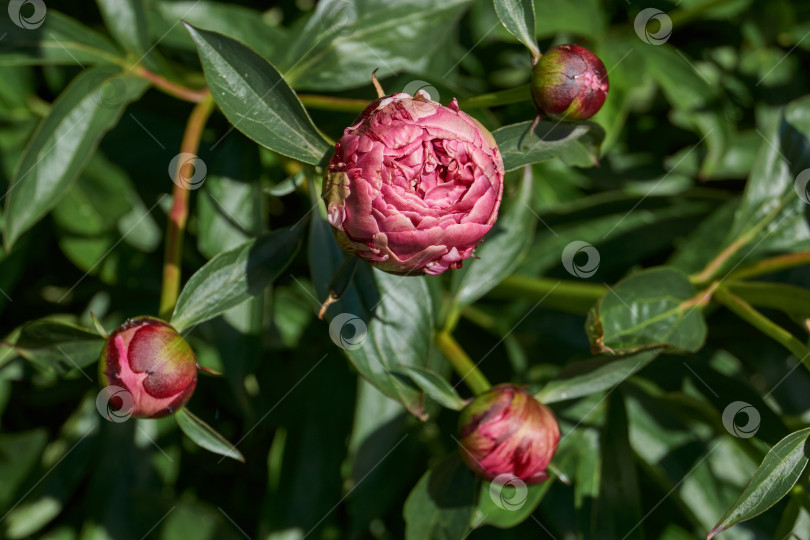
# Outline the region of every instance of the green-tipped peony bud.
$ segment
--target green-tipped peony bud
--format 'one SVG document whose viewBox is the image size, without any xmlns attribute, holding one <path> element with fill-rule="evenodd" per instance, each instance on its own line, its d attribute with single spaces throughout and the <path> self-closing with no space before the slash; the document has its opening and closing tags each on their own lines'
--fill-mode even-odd
<svg viewBox="0 0 810 540">
<path fill-rule="evenodd" d="M 195 389 L 197 378 L 197 363 L 191 347 L 174 328 L 165 322 L 151 317 L 130 319 L 110 335 L 101 354 L 99 369 L 100 383 L 103 387 L 116 386 L 128 392 L 128 396 L 112 394 L 124 403 L 110 403 L 115 408 L 127 407 L 123 414 L 141 418 L 155 418 L 172 414 L 186 403 Z"/>
<path fill-rule="evenodd" d="M 605 100 L 609 89 L 609 81 L 604 64 L 594 53 L 577 45 L 560 45 L 549 50 L 542 56 L 534 67 L 532 73 L 531 91 L 534 103 L 540 113 L 549 117 L 568 120 L 581 120 L 589 118 L 598 112 Z"/>
<path fill-rule="evenodd" d="M 461 455 L 466 464 L 476 473 L 490 480 L 505 474 L 513 475 L 529 485 L 545 481 L 548 477 L 546 470 L 556 451 L 560 436 L 559 428 L 552 412 L 523 388 L 509 384 L 500 384 L 479 395 L 461 412 L 459 424 L 459 435 L 461 446 Z"/>
</svg>

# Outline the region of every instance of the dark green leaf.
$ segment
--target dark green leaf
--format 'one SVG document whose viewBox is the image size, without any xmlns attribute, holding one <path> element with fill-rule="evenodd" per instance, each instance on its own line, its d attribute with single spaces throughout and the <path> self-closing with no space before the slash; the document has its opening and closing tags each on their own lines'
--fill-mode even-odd
<svg viewBox="0 0 810 540">
<path fill-rule="evenodd" d="M 462 409 L 465 405 L 465 402 L 447 380 L 443 378 L 438 374 L 428 369 L 411 366 L 403 366 L 399 369 L 406 375 L 431 398 L 443 406 L 457 411 Z"/>
<path fill-rule="evenodd" d="M 145 90 L 148 84 L 145 80 L 127 74 L 112 66 L 98 66 L 83 71 L 56 100 L 49 115 L 42 121 L 19 163 L 14 180 L 6 195 L 4 239 L 7 248 L 11 247 L 21 234 L 31 227 L 53 207 L 90 159 L 104 134 L 116 124 L 128 103 L 138 98 Z"/>
<path fill-rule="evenodd" d="M 549 403 L 582 397 L 614 387 L 642 369 L 658 356 L 661 351 L 644 351 L 617 359 L 608 357 L 599 357 L 585 361 L 572 363 L 557 377 L 545 385 L 535 396 L 540 402 Z"/>
<path fill-rule="evenodd" d="M 105 23 L 110 33 L 127 52 L 134 53 L 140 57 L 146 53 L 151 47 L 148 37 L 143 2 L 139 0 L 95 0 L 98 6 Z"/>
<path fill-rule="evenodd" d="M 79 370 L 98 362 L 104 341 L 96 332 L 71 324 L 54 320 L 44 319 L 30 322 L 23 326 L 15 343 L 15 349 L 20 355 L 33 363 L 42 370 L 65 374 L 75 369 Z"/>
<path fill-rule="evenodd" d="M 504 26 L 509 32 L 529 49 L 533 56 L 540 56 L 540 52 L 536 42 L 535 31 L 535 23 L 534 0 L 494 0 L 494 5 L 496 13 Z"/>
<path fill-rule="evenodd" d="M 0 509 L 6 508 L 14 502 L 13 497 L 16 491 L 26 476 L 38 461 L 47 441 L 47 433 L 43 427 L 34 430 L 0 434 L 0 476 L 4 479 L 0 487 Z"/>
<path fill-rule="evenodd" d="M 318 132 L 297 96 L 274 66 L 253 51 L 236 41 L 216 33 L 185 25 L 195 41 L 209 87 L 217 104 L 234 126 L 255 141 L 279 153 L 310 164 L 319 164 L 331 147 Z"/>
<path fill-rule="evenodd" d="M 529 486 L 519 484 L 513 485 L 507 484 L 502 486 L 496 483 L 485 481 L 481 482 L 477 505 L 469 526 L 476 528 L 486 525 L 490 525 L 504 529 L 513 527 L 521 523 L 531 515 L 554 483 L 550 480 L 540 484 Z"/>
<path fill-rule="evenodd" d="M 179 331 L 213 318 L 248 299 L 262 292 L 289 264 L 301 246 L 301 227 L 297 229 L 279 229 L 247 242 L 234 249 L 221 253 L 212 259 L 193 275 L 180 293 L 171 322 Z"/>
<path fill-rule="evenodd" d="M 453 285 L 452 290 L 456 301 L 462 304 L 472 303 L 493 288 L 517 266 L 522 256 L 532 241 L 536 220 L 530 206 L 533 180 L 530 167 L 523 172 L 517 194 L 505 196 L 512 204 L 499 218 L 476 252 L 477 260 L 466 261 L 463 267 L 453 273 Z"/>
<path fill-rule="evenodd" d="M 587 328 L 592 350 L 596 353 L 622 354 L 647 349 L 661 347 L 694 352 L 701 348 L 706 338 L 707 329 L 696 291 L 685 274 L 673 268 L 659 267 L 637 273 L 617 283 L 589 313 Z"/>
<path fill-rule="evenodd" d="M 0 43 L 0 65 L 61 64 L 82 66 L 86 64 L 121 62 L 120 53 L 112 43 L 104 36 L 73 19 L 49 7 L 41 26 L 35 29 L 23 29 L 14 24 L 4 13 L 0 20 L 0 35 L 6 35 Z"/>
<path fill-rule="evenodd" d="M 466 0 L 449 0 L 438 4 L 429 0 L 400 0 L 396 2 L 365 2 L 357 0 L 328 0 L 319 3 L 313 15 L 301 29 L 297 29 L 296 36 L 279 68 L 294 87 L 334 91 L 370 84 L 371 72 L 379 68 L 378 77 L 382 78 L 403 71 L 415 71 L 441 43 L 442 39 L 470 2 Z"/>
<path fill-rule="evenodd" d="M 456 454 L 451 454 L 423 475 L 407 498 L 403 511 L 406 524 L 405 540 L 460 540 L 467 533 L 473 509 L 475 494 L 475 478 Z"/>
<path fill-rule="evenodd" d="M 177 411 L 174 416 L 178 424 L 184 433 L 194 442 L 201 447 L 214 453 L 222 455 L 239 461 L 244 462 L 244 457 L 237 448 L 218 433 L 210 426 L 184 407 Z"/>
<path fill-rule="evenodd" d="M 562 122 L 540 121 L 530 137 L 529 130 L 533 122 L 529 121 L 502 127 L 492 132 L 502 154 L 505 169 L 509 171 L 524 165 L 548 160 L 560 156 L 570 165 L 583 166 L 597 165 L 601 142 L 604 138 L 604 130 L 597 124 L 590 122 L 572 123 Z"/>
<path fill-rule="evenodd" d="M 768 453 L 741 495 L 708 535 L 707 540 L 738 523 L 755 517 L 771 507 L 788 494 L 798 480 L 807 465 L 810 454 L 808 447 L 808 439 L 810 435 L 810 428 L 806 428 L 787 436 L 777 443 Z"/>
</svg>

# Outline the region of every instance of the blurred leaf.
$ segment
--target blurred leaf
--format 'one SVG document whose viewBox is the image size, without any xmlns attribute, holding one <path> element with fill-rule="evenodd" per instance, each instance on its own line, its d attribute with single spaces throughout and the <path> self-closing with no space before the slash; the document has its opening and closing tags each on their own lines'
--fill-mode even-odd
<svg viewBox="0 0 810 540">
<path fill-rule="evenodd" d="M 209 451 L 243 462 L 245 461 L 244 457 L 235 446 L 218 433 L 210 426 L 187 409 L 183 407 L 174 414 L 175 419 L 182 430 L 193 442 Z"/>
<path fill-rule="evenodd" d="M 583 166 L 592 166 L 598 164 L 599 149 L 604 136 L 604 130 L 597 124 L 591 122 L 565 123 L 540 120 L 530 138 L 529 131 L 533 121 L 528 121 L 502 127 L 495 130 L 493 134 L 502 154 L 505 170 L 509 171 L 524 165 L 548 160 L 560 156 L 570 165 Z"/>
<path fill-rule="evenodd" d="M 75 65 L 116 62 L 121 61 L 119 52 L 108 38 L 73 19 L 49 7 L 43 21 L 42 25 L 35 29 L 26 29 L 16 26 L 8 16 L 0 17 L 0 35 L 7 36 L 0 43 L 0 65 L 62 64 L 71 66 Z"/>
<path fill-rule="evenodd" d="M 382 78 L 411 69 L 420 60 L 430 55 L 439 46 L 471 0 L 449 0 L 438 4 L 430 0 L 402 0 L 395 2 L 376 0 L 327 0 L 319 2 L 312 17 L 301 27 L 293 27 L 296 38 L 288 47 L 286 57 L 279 64 L 279 69 L 296 89 L 336 91 L 370 84 L 371 72 L 379 68 L 378 77 Z"/>
<path fill-rule="evenodd" d="M 405 536 L 406 540 L 460 540 L 466 535 L 475 500 L 475 478 L 461 461 L 457 454 L 453 453 L 426 472 L 418 482 L 406 501 L 403 511 L 403 515 L 406 523 Z"/>
<path fill-rule="evenodd" d="M 222 253 L 213 258 L 195 273 L 186 284 L 180 294 L 170 322 L 179 331 L 213 318 L 253 296 L 262 293 L 290 263 L 300 248 L 302 239 L 300 232 L 292 229 L 279 229 L 247 242 L 234 249 Z"/>
<path fill-rule="evenodd" d="M 810 435 L 810 427 L 790 434 L 777 443 L 767 454 L 748 485 L 738 499 L 708 535 L 709 540 L 721 532 L 740 522 L 753 518 L 771 507 L 789 493 L 803 472 L 810 458 L 810 451 L 807 447 L 807 442 Z"/>
<path fill-rule="evenodd" d="M 702 347 L 706 337 L 707 329 L 702 311 L 697 302 L 697 293 L 685 274 L 673 268 L 661 267 L 641 271 L 621 281 L 612 288 L 589 313 L 587 329 L 593 353 L 620 354 L 661 347 L 694 352 Z"/>
<path fill-rule="evenodd" d="M 438 374 L 428 369 L 411 366 L 403 366 L 399 369 L 406 375 L 420 388 L 424 391 L 426 395 L 445 407 L 454 410 L 459 411 L 465 406 L 465 402 L 447 380 L 443 378 Z"/>
<path fill-rule="evenodd" d="M 424 280 L 407 276 L 395 276 L 372 268 L 364 263 L 360 263 L 348 288 L 341 298 L 327 310 L 326 317 L 330 322 L 329 333 L 335 343 L 344 350 L 357 371 L 386 395 L 402 403 L 411 414 L 425 420 L 424 399 L 419 389 L 393 374 L 404 366 L 423 366 L 427 364 L 432 345 L 433 316 L 429 292 Z M 341 266 L 345 256 L 336 243 L 329 224 L 319 215 L 311 221 L 309 248 L 310 269 L 318 298 L 328 297 L 328 284 Z"/>
<path fill-rule="evenodd" d="M 201 0 L 153 1 L 147 12 L 150 34 L 153 41 L 160 41 L 162 47 L 195 50 L 195 45 L 188 33 L 178 23 L 181 19 L 195 26 L 222 34 L 245 44 L 265 58 L 274 61 L 280 57 L 289 40 L 289 33 L 286 28 L 268 25 L 263 19 L 262 13 L 254 9 L 230 3 Z"/>
<path fill-rule="evenodd" d="M 110 66 L 100 66 L 86 69 L 78 75 L 54 103 L 49 115 L 40 123 L 19 164 L 14 180 L 6 194 L 4 241 L 8 250 L 20 235 L 42 218 L 57 202 L 90 159 L 104 134 L 116 124 L 128 103 L 138 98 L 149 85 L 146 81 L 121 72 L 119 68 Z"/>
<path fill-rule="evenodd" d="M 535 4 L 537 33 L 542 37 L 552 36 L 562 33 L 570 33 L 590 39 L 596 39 L 601 35 L 607 25 L 605 10 L 600 0 L 583 0 L 576 2 L 572 2 L 565 0 L 540 0 Z"/>
<path fill-rule="evenodd" d="M 535 35 L 535 21 L 534 0 L 494 0 L 494 5 L 496 13 L 504 26 L 507 30 L 511 34 L 527 47 L 534 57 L 540 56 L 540 54 Z"/>
<path fill-rule="evenodd" d="M 318 132 L 297 96 L 276 69 L 262 57 L 238 42 L 216 33 L 185 25 L 196 43 L 207 81 L 213 97 L 233 126 L 255 141 L 279 153 L 310 164 L 319 164 L 331 147 Z"/>
<path fill-rule="evenodd" d="M 24 325 L 15 343 L 15 349 L 20 355 L 33 363 L 39 368 L 45 371 L 52 371 L 58 374 L 65 374 L 74 369 L 81 369 L 98 362 L 104 341 L 96 332 L 71 324 L 55 320 L 44 319 L 30 322 Z"/>
<path fill-rule="evenodd" d="M 660 354 L 660 350 L 638 352 L 618 359 L 609 357 L 598 357 L 588 360 L 569 364 L 558 377 L 548 382 L 535 396 L 538 400 L 544 403 L 550 403 L 577 398 L 612 388 L 619 384 L 645 367 Z"/>
<path fill-rule="evenodd" d="M 540 484 L 519 487 L 508 485 L 501 486 L 495 483 L 482 480 L 474 513 L 470 522 L 471 527 L 478 528 L 484 525 L 491 525 L 503 529 L 511 528 L 525 521 L 537 508 L 553 484 L 552 479 Z"/>
<path fill-rule="evenodd" d="M 531 169 L 527 167 L 523 174 L 517 193 L 508 197 L 511 206 L 505 212 L 501 208 L 501 215 L 478 249 L 474 253 L 479 258 L 466 261 L 463 267 L 453 273 L 452 293 L 459 304 L 469 304 L 484 295 L 514 270 L 533 238 L 536 221 L 530 205 L 533 181 Z"/>
<path fill-rule="evenodd" d="M 641 522 L 641 498 L 633 454 L 627 450 L 630 448 L 628 437 L 628 421 L 623 398 L 621 392 L 615 392 L 610 398 L 606 420 L 601 435 L 601 459 L 602 465 L 599 496 L 595 502 L 594 518 L 591 524 L 591 531 L 594 537 L 607 539 L 616 538 L 643 538 L 643 533 L 639 526 Z"/>
<path fill-rule="evenodd" d="M 34 430 L 0 434 L 0 475 L 3 479 L 0 489 L 0 509 L 6 508 L 14 502 L 13 498 L 20 485 L 39 460 L 48 438 L 44 428 L 38 428 Z"/>
<path fill-rule="evenodd" d="M 95 0 L 111 36 L 128 52 L 133 53 L 140 57 L 146 53 L 151 47 L 148 39 L 144 9 L 143 0 Z"/>
</svg>

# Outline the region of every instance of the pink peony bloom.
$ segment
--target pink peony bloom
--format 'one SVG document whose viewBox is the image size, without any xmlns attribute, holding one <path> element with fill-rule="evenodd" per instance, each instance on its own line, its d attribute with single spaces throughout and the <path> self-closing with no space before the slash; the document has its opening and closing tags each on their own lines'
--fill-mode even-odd
<svg viewBox="0 0 810 540">
<path fill-rule="evenodd" d="M 537 109 L 546 116 L 568 120 L 581 120 L 589 118 L 599 111 L 606 99 L 609 88 L 609 80 L 604 64 L 593 52 L 578 45 L 560 45 L 552 48 L 544 54 L 533 68 L 532 75 L 531 93 Z"/>
<path fill-rule="evenodd" d="M 361 257 L 381 270 L 399 274 L 440 274 L 446 270 L 460 268 L 495 222 L 502 195 L 504 170 L 502 159 L 494 138 L 480 123 L 460 110 L 455 99 L 447 108 L 432 101 L 423 90 L 413 97 L 403 92 L 375 100 L 360 116 L 356 124 L 345 129 L 324 179 L 323 196 L 327 205 L 328 219 L 342 248 Z"/>
<path fill-rule="evenodd" d="M 477 396 L 460 414 L 459 435 L 461 447 L 461 457 L 474 472 L 490 480 L 504 474 L 513 475 L 529 485 L 545 481 L 548 477 L 546 470 L 556 451 L 560 436 L 559 428 L 553 413 L 524 389 L 510 384 L 500 384 Z"/>
<path fill-rule="evenodd" d="M 110 335 L 101 354 L 99 372 L 101 386 L 117 386 L 127 391 L 131 396 L 131 403 L 125 404 L 132 407 L 126 413 L 138 418 L 161 417 L 173 413 L 186 403 L 195 389 L 197 378 L 197 365 L 195 357 L 189 345 L 172 326 L 156 318 L 140 317 L 129 320 Z M 111 403 L 114 407 L 122 404 Z M 123 398 L 119 396 L 113 400 Z"/>
</svg>

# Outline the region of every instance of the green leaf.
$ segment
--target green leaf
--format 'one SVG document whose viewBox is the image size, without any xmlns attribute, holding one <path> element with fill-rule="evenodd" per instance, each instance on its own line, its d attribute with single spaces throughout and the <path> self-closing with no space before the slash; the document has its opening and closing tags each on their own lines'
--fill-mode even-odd
<svg viewBox="0 0 810 540">
<path fill-rule="evenodd" d="M 20 161 L 13 181 L 6 195 L 4 241 L 8 250 L 20 235 L 36 223 L 55 205 L 74 179 L 79 175 L 92 156 L 103 135 L 116 124 L 128 103 L 138 98 L 149 85 L 145 80 L 121 72 L 119 68 L 111 66 L 99 66 L 85 70 L 78 75 L 56 100 L 48 116 L 41 122 Z"/>
<path fill-rule="evenodd" d="M 504 197 L 512 203 L 507 210 L 501 214 L 493 227 L 475 253 L 478 258 L 465 262 L 464 266 L 453 273 L 452 293 L 457 301 L 462 304 L 472 303 L 488 292 L 513 271 L 532 242 L 536 220 L 530 206 L 531 202 L 533 179 L 531 169 L 526 167 L 516 194 Z"/>
<path fill-rule="evenodd" d="M 95 0 L 109 32 L 127 52 L 135 53 L 140 56 L 147 52 L 151 47 L 148 37 L 143 2 L 139 0 Z"/>
<path fill-rule="evenodd" d="M 14 502 L 13 497 L 16 491 L 31 470 L 37 463 L 48 439 L 48 435 L 44 427 L 31 430 L 0 434 L 0 475 L 4 479 L 0 487 L 0 508 L 6 508 Z"/>
<path fill-rule="evenodd" d="M 569 123 L 563 122 L 539 121 L 530 138 L 529 131 L 533 121 L 528 121 L 502 127 L 494 131 L 493 134 L 502 154 L 505 170 L 509 171 L 528 164 L 546 161 L 559 156 L 571 165 L 582 166 L 592 166 L 597 164 L 601 142 L 604 138 L 604 130 L 597 124 L 590 122 Z"/>
<path fill-rule="evenodd" d="M 491 525 L 503 529 L 511 528 L 523 522 L 532 514 L 553 485 L 553 481 L 549 480 L 540 484 L 530 486 L 512 485 L 502 485 L 482 480 L 475 510 L 470 522 L 470 526 L 476 528 L 486 525 Z"/>
<path fill-rule="evenodd" d="M 245 461 L 244 457 L 235 446 L 228 441 L 210 426 L 187 409 L 183 407 L 175 413 L 174 417 L 182 430 L 192 441 L 201 447 L 214 453 L 228 457 L 243 462 Z"/>
<path fill-rule="evenodd" d="M 81 370 L 86 367 L 98 362 L 104 341 L 96 332 L 69 323 L 48 319 L 44 319 L 26 323 L 21 329 L 14 346 L 17 353 L 31 362 L 41 369 L 59 374 L 65 374 L 75 369 Z"/>
<path fill-rule="evenodd" d="M 428 369 L 411 366 L 402 366 L 401 370 L 406 375 L 431 398 L 443 406 L 450 409 L 458 411 L 465 407 L 465 402 L 445 378 L 443 378 L 437 373 Z"/>
<path fill-rule="evenodd" d="M 536 14 L 537 34 L 544 37 L 550 37 L 562 33 L 570 33 L 590 39 L 594 39 L 602 34 L 607 25 L 606 16 L 606 11 L 600 0 L 584 0 L 573 2 L 566 0 L 542 0 L 535 5 Z"/>
<path fill-rule="evenodd" d="M 297 230 L 291 228 L 277 230 L 244 243 L 238 247 L 220 254 L 209 261 L 192 276 L 181 292 L 170 323 L 179 331 L 213 318 L 248 299 L 264 291 L 289 264 L 301 247 L 301 229 Z"/>
<path fill-rule="evenodd" d="M 208 85 L 217 104 L 233 126 L 255 141 L 276 152 L 310 164 L 319 164 L 331 147 L 318 132 L 297 96 L 272 64 L 247 47 L 236 41 L 216 33 L 202 30 L 186 24 L 188 30 L 195 41 Z"/>
<path fill-rule="evenodd" d="M 119 51 L 106 37 L 71 18 L 49 7 L 41 26 L 35 29 L 26 29 L 16 26 L 4 12 L 0 20 L 0 36 L 5 35 L 4 39 L 0 41 L 0 65 L 32 65 L 45 64 L 83 65 L 99 63 L 122 62 Z"/>
<path fill-rule="evenodd" d="M 408 496 L 403 511 L 406 524 L 405 536 L 406 540 L 460 540 L 467 533 L 475 497 L 475 478 L 461 461 L 456 453 L 448 456 L 425 473 Z"/>
<path fill-rule="evenodd" d="M 527 47 L 534 57 L 540 57 L 540 52 L 536 42 L 535 31 L 535 21 L 534 0 L 494 0 L 494 4 L 495 10 L 505 29 Z"/>
<path fill-rule="evenodd" d="M 628 420 L 623 397 L 621 392 L 615 392 L 610 399 L 605 424 L 601 433 L 601 456 L 602 468 L 599 495 L 595 502 L 594 517 L 591 527 L 595 538 L 643 538 L 642 531 L 639 527 L 641 518 L 641 499 L 633 454 L 629 450 Z"/>
<path fill-rule="evenodd" d="M 609 357 L 598 357 L 588 360 L 569 364 L 560 375 L 545 385 L 535 396 L 540 401 L 544 403 L 551 403 L 585 396 L 611 388 L 619 384 L 642 369 L 660 354 L 660 350 L 640 352 L 617 359 Z"/>
<path fill-rule="evenodd" d="M 405 366 L 426 366 L 432 347 L 433 316 L 431 300 L 425 280 L 412 276 L 396 276 L 374 269 L 360 262 L 349 286 L 338 302 L 329 307 L 326 313 L 330 335 L 337 346 L 342 347 L 357 371 L 386 395 L 402 403 L 410 413 L 425 420 L 424 400 L 421 392 L 408 381 L 394 374 Z M 319 300 L 328 297 L 328 284 L 343 263 L 345 256 L 336 243 L 330 225 L 320 215 L 311 222 L 309 249 L 309 258 L 313 281 Z"/>
<path fill-rule="evenodd" d="M 371 72 L 379 68 L 378 77 L 382 78 L 404 71 L 413 71 L 441 45 L 443 39 L 470 2 L 469 0 L 449 0 L 439 3 L 428 0 L 400 0 L 396 2 L 349 0 L 326 0 L 318 3 L 313 15 L 302 28 L 294 28 L 296 37 L 287 49 L 287 54 L 278 67 L 295 88 L 303 89 L 336 91 L 370 84 Z"/>
<path fill-rule="evenodd" d="M 798 480 L 807 465 L 810 453 L 807 442 L 810 435 L 810 427 L 790 434 L 777 443 L 768 453 L 741 495 L 707 536 L 709 540 L 721 532 L 740 522 L 753 518 L 771 507 L 788 494 Z"/>
<path fill-rule="evenodd" d="M 658 347 L 694 352 L 701 348 L 706 338 L 707 329 L 702 311 L 698 303 L 699 298 L 688 277 L 680 271 L 670 267 L 660 267 L 641 271 L 621 281 L 608 292 L 591 311 L 588 316 L 587 329 L 592 351 L 596 353 L 622 354 Z"/>
</svg>

